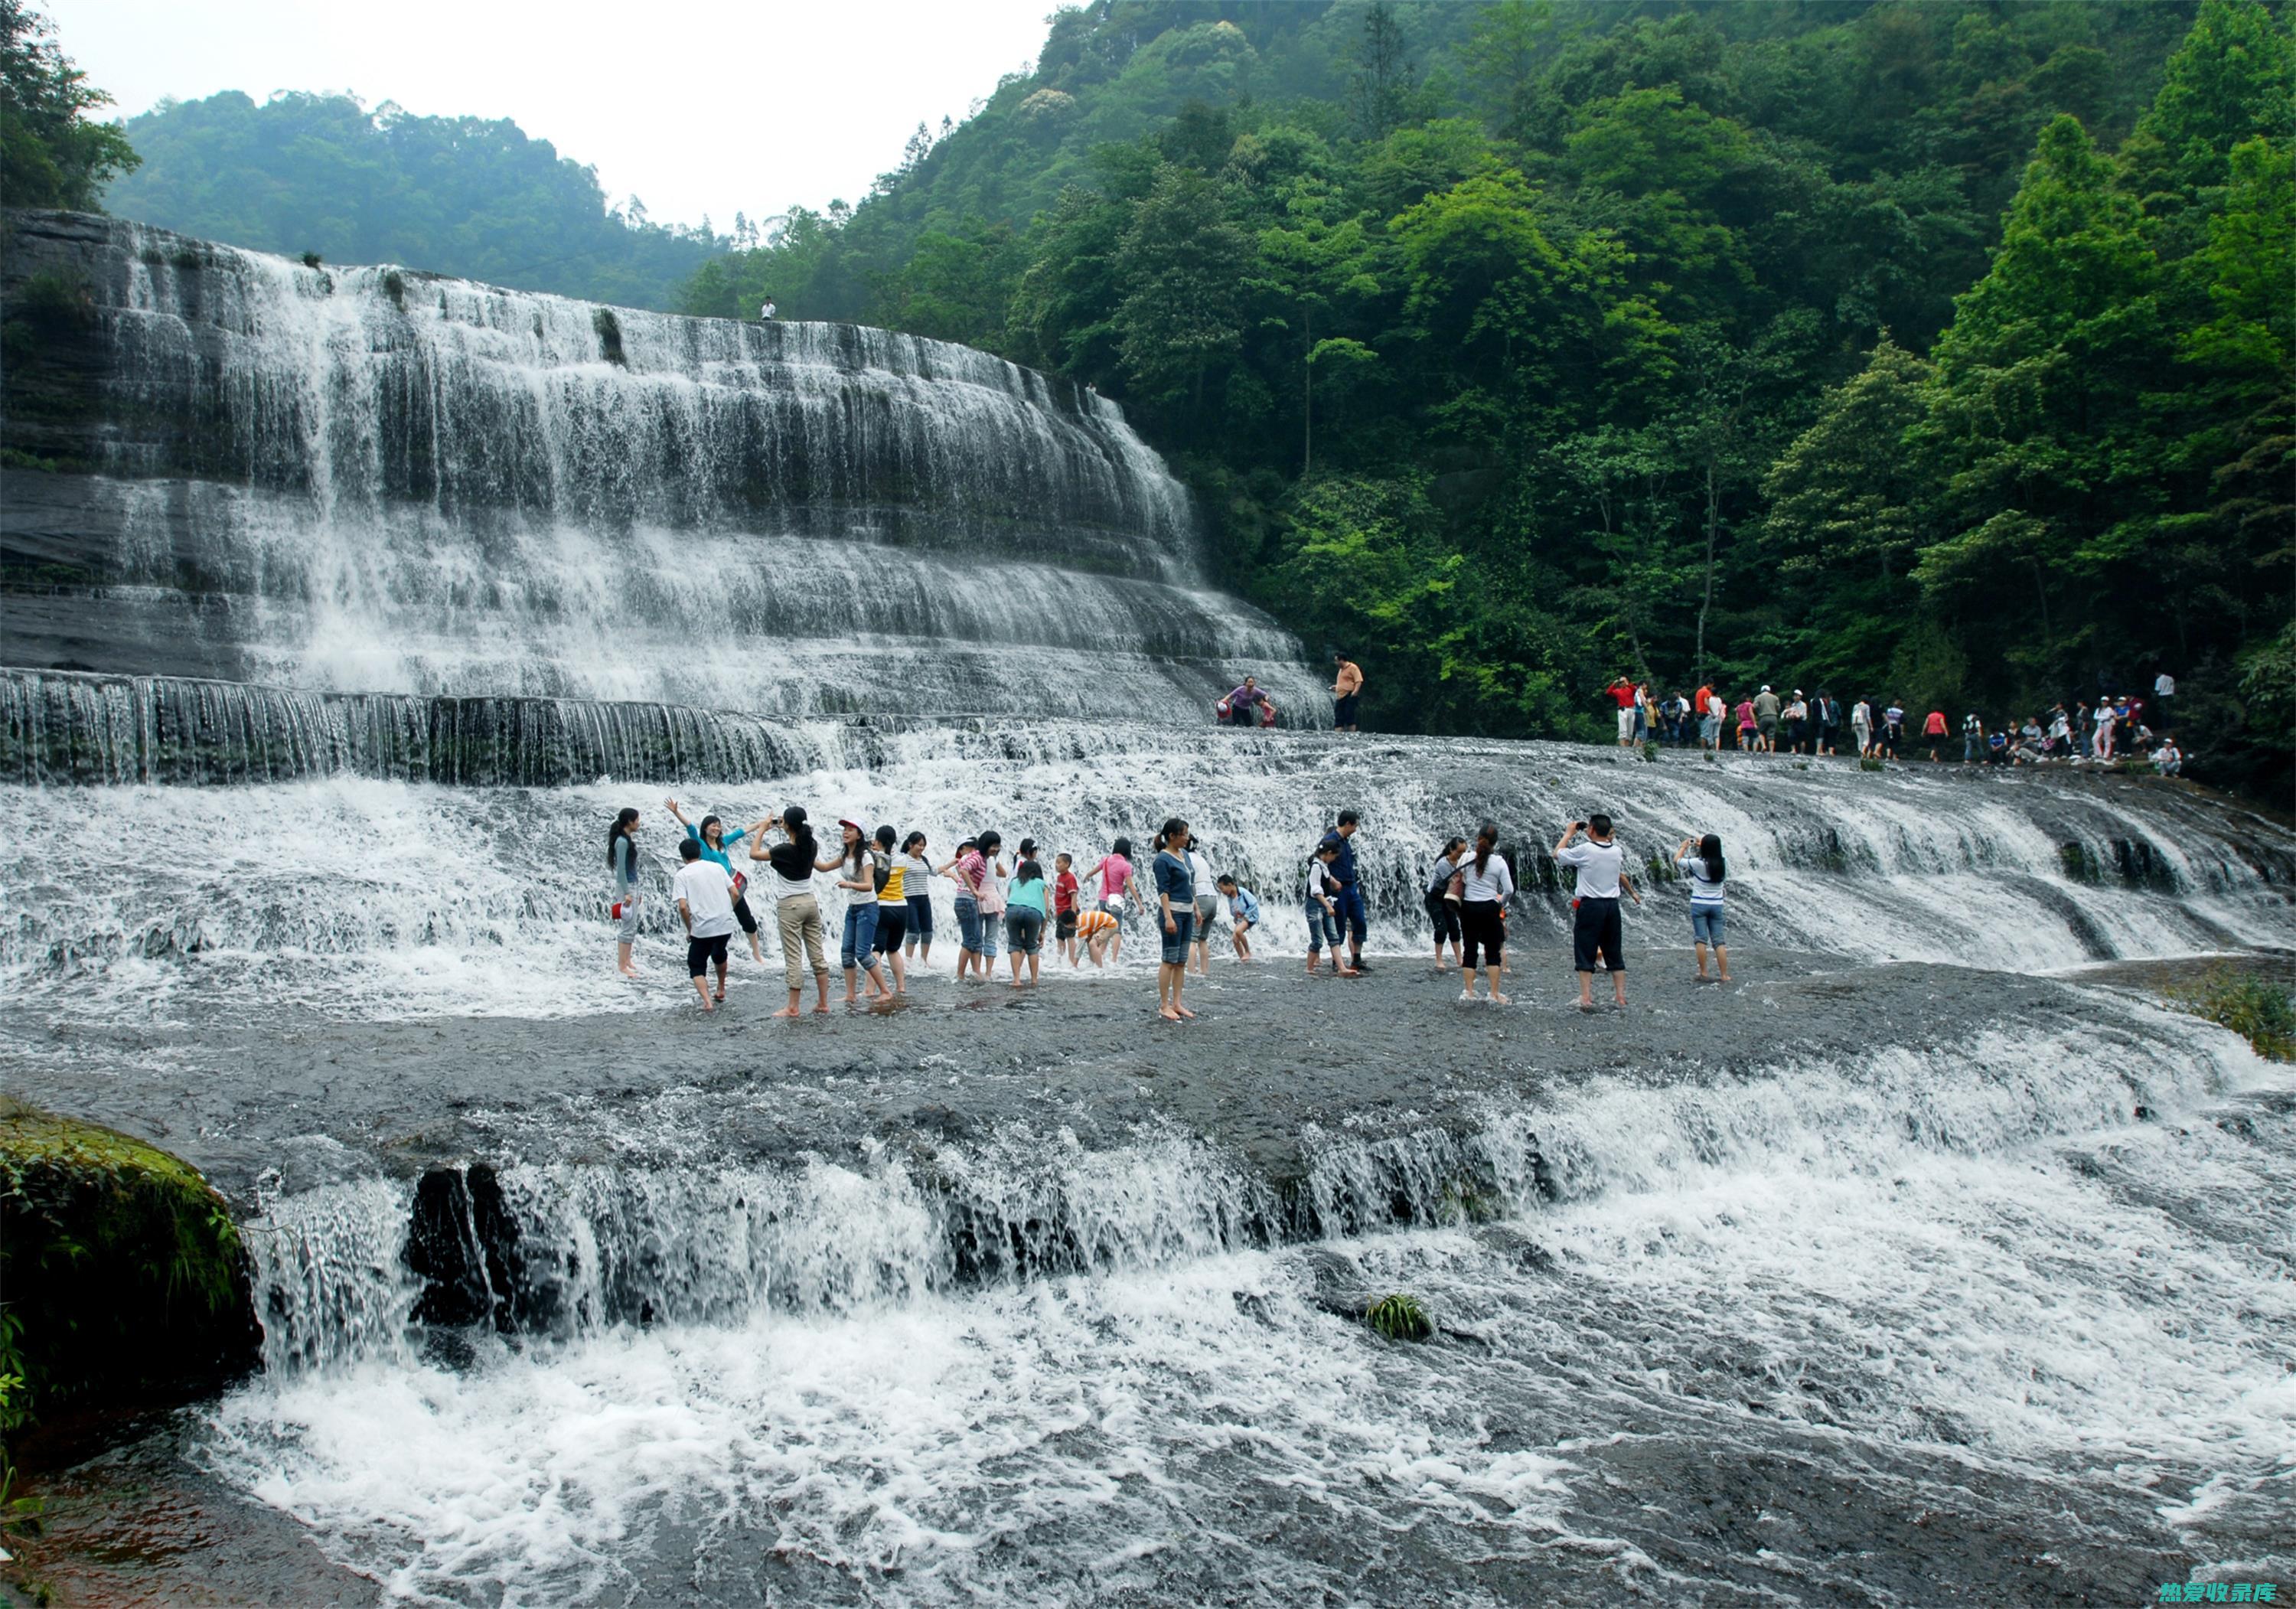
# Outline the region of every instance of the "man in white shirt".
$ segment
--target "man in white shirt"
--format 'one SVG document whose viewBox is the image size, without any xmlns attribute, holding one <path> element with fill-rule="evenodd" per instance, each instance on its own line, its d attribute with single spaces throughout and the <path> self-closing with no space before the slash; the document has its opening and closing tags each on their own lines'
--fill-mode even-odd
<svg viewBox="0 0 2296 1609">
<path fill-rule="evenodd" d="M 760 322 L 775 322 L 777 316 L 777 308 L 775 300 L 768 296 L 761 304 L 760 316 Z"/>
<path fill-rule="evenodd" d="M 736 928 L 730 874 L 718 863 L 701 858 L 700 845 L 690 837 L 681 842 L 680 852 L 685 863 L 673 880 L 673 897 L 689 936 L 688 957 L 689 975 L 706 1011 L 714 1009 L 713 998 L 706 982 L 709 966 L 714 960 L 717 974 L 716 1002 L 725 999 L 728 940 Z"/>
<path fill-rule="evenodd" d="M 1611 818 L 1600 812 L 1570 825 L 1554 847 L 1555 863 L 1576 870 L 1574 950 L 1580 990 L 1579 1009 L 1594 1010 L 1591 992 L 1595 960 L 1599 955 L 1612 976 L 1617 1006 L 1625 1008 L 1626 997 L 1620 899 L 1622 891 L 1640 906 L 1640 898 L 1625 869 L 1624 850 L 1613 841 Z M 1582 830 L 1589 834 L 1588 842 L 1574 842 Z"/>
</svg>

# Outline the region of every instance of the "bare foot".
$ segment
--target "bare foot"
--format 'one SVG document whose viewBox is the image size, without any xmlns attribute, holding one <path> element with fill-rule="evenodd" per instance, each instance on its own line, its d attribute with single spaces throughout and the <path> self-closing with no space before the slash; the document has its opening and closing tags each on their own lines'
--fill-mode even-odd
<svg viewBox="0 0 2296 1609">
<path fill-rule="evenodd" d="M 1500 1005 L 1508 1005 L 1512 1003 L 1510 997 L 1503 993 L 1494 993 L 1489 997 L 1490 1002 Z"/>
<path fill-rule="evenodd" d="M 814 1014 L 829 1014 L 831 1008 L 827 1001 L 822 1001 L 814 1009 Z"/>
<path fill-rule="evenodd" d="M 1363 975 L 1359 970 L 1353 968 L 1341 968 L 1334 975 L 1346 978 L 1355 978 Z"/>
<path fill-rule="evenodd" d="M 1198 1014 L 1184 1006 L 1177 1006 L 1177 1009 L 1180 1017 L 1193 1020 Z"/>
<path fill-rule="evenodd" d="M 801 1014 L 798 1007 L 786 1007 L 769 1014 L 770 1017 L 793 1019 Z"/>
<path fill-rule="evenodd" d="M 1168 1008 L 1160 1010 L 1159 1016 L 1164 1021 L 1177 1022 L 1180 1020 L 1177 1014 L 1173 1011 Z"/>
<path fill-rule="evenodd" d="M 620 974 L 626 978 L 635 981 L 639 977 L 638 972 L 634 968 L 617 968 Z"/>
<path fill-rule="evenodd" d="M 714 994 L 713 998 L 717 1003 L 723 1003 L 726 997 L 723 991 L 719 991 Z"/>
<path fill-rule="evenodd" d="M 1463 992 L 1459 997 L 1462 1002 L 1472 1002 L 1476 997 L 1472 989 Z"/>
</svg>

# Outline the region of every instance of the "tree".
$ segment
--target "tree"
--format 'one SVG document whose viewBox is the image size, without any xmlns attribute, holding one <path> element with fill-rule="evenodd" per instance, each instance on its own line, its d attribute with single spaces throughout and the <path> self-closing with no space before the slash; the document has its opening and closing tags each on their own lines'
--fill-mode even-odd
<svg viewBox="0 0 2296 1609">
<path fill-rule="evenodd" d="M 102 189 L 115 175 L 134 169 L 142 160 L 118 126 L 89 120 L 89 112 L 113 103 L 111 94 L 87 85 L 86 74 L 62 54 L 52 21 L 20 0 L 0 0 L 0 172 L 5 173 L 6 201 L 11 206 L 97 210 Z"/>
<path fill-rule="evenodd" d="M 1419 80 L 1417 65 L 1390 0 L 1375 0 L 1367 9 L 1355 47 L 1355 69 L 1350 86 L 1353 115 L 1358 132 L 1370 140 L 1381 139 L 1406 120 Z"/>
<path fill-rule="evenodd" d="M 1352 365 L 1377 362 L 1376 353 L 1353 340 L 1317 341 L 1315 332 L 1316 314 L 1328 311 L 1337 300 L 1376 294 L 1379 286 L 1370 271 L 1371 246 L 1360 218 L 1341 218 L 1341 199 L 1330 185 L 1308 176 L 1287 187 L 1283 201 L 1285 223 L 1262 230 L 1259 237 L 1259 283 L 1296 311 L 1300 331 L 1302 436 L 1301 478 L 1313 472 L 1313 381 L 1319 359 Z"/>
<path fill-rule="evenodd" d="M 1123 236 L 1120 276 L 1123 293 L 1114 321 L 1125 370 L 1137 396 L 1168 405 L 1185 398 L 1192 409 L 1201 410 L 1206 374 L 1217 360 L 1232 353 L 1241 332 L 1239 294 L 1251 249 L 1242 233 L 1224 220 L 1218 187 L 1193 171 L 1168 164 L 1148 195 L 1137 203 Z"/>
</svg>

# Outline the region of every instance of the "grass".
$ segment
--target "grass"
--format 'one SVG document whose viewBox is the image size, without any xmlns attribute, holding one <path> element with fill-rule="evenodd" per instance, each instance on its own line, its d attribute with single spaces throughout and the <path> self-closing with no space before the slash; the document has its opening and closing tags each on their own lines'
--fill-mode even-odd
<svg viewBox="0 0 2296 1609">
<path fill-rule="evenodd" d="M 1372 1328 L 1390 1340 L 1424 1340 L 1432 1334 L 1433 1326 L 1416 1298 L 1404 1293 L 1392 1293 L 1374 1301 L 1366 1309 L 1365 1319 Z"/>
<path fill-rule="evenodd" d="M 2177 1007 L 2243 1035 L 2261 1057 L 2280 1062 L 2296 1061 L 2296 994 L 2288 986 L 2239 971 L 2228 965 L 2218 965 L 2194 982 L 2171 986 L 2166 992 Z"/>
</svg>

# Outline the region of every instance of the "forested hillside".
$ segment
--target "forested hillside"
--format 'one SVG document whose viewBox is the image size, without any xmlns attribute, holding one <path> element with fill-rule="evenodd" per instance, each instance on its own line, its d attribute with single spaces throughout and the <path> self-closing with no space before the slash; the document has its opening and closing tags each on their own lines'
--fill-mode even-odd
<svg viewBox="0 0 2296 1609">
<path fill-rule="evenodd" d="M 1587 731 L 1610 675 L 1791 683 L 2003 717 L 2170 669 L 2182 681 L 2185 742 L 2221 776 L 2254 783 L 2289 763 L 2296 557 L 2290 534 L 2290 23 L 2256 0 L 2087 5 L 2013 0 L 1693 5 L 1522 0 L 1479 6 L 1107 1 L 1057 15 L 1035 73 L 1009 78 L 963 127 L 913 142 L 908 161 L 850 214 L 794 214 L 771 246 L 711 262 L 686 287 L 688 310 L 733 315 L 770 291 L 788 317 L 858 317 L 984 345 L 1116 395 L 1202 492 L 1233 579 L 1320 646 L 1342 644 L 1372 671 L 1366 705 L 1382 725 L 1509 733 Z"/>
<path fill-rule="evenodd" d="M 168 103 L 125 125 L 142 166 L 113 183 L 102 199 L 108 211 L 201 236 L 291 256 L 315 250 L 332 262 L 397 262 L 488 282 L 640 307 L 669 307 L 678 285 L 715 253 L 734 243 L 699 230 L 658 226 L 610 208 L 593 171 L 504 119 L 414 116 L 387 103 L 371 112 L 349 96 L 283 94 L 261 103 L 234 91 L 201 100 Z"/>
</svg>

